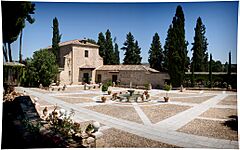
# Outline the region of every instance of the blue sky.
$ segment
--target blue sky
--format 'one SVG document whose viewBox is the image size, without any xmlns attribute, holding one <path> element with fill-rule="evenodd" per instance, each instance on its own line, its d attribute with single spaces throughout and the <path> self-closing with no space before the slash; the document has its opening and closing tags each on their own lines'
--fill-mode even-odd
<svg viewBox="0 0 240 150">
<path fill-rule="evenodd" d="M 54 17 L 58 17 L 60 33 L 62 34 L 61 42 L 76 39 L 91 38 L 97 41 L 99 32 L 105 33 L 108 28 L 112 34 L 112 38 L 116 37 L 119 48 L 121 48 L 126 38 L 126 33 L 131 32 L 134 36 L 134 37 L 138 42 L 141 49 L 142 62 L 148 62 L 148 53 L 153 35 L 157 32 L 160 36 L 160 41 L 163 47 L 165 43 L 168 28 L 171 23 L 174 16 L 177 5 L 181 5 L 183 9 L 185 17 L 185 25 L 186 39 L 189 43 L 188 50 L 188 56 L 192 58 L 192 51 L 191 51 L 194 34 L 194 30 L 197 18 L 201 17 L 203 22 L 206 27 L 206 36 L 208 40 L 208 52 L 213 54 L 213 60 L 219 60 L 224 64 L 228 59 L 228 54 L 230 50 L 232 53 L 232 63 L 236 63 L 237 53 L 237 26 L 238 2 L 230 2 L 199 2 L 171 3 L 167 2 L 149 3 L 80 3 L 40 2 L 36 3 L 36 10 L 33 16 L 36 20 L 34 24 L 31 25 L 27 23 L 24 30 L 23 45 L 23 58 L 31 57 L 34 51 L 44 48 L 51 45 L 52 33 L 52 21 Z M 13 59 L 18 59 L 19 40 L 13 43 Z M 122 63 L 124 56 L 124 51 L 120 50 L 120 59 Z"/>
</svg>

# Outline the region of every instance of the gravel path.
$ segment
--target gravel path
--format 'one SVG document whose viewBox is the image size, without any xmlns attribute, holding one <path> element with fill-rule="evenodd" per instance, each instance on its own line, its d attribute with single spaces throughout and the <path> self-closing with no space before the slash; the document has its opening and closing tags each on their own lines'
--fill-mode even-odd
<svg viewBox="0 0 240 150">
<path fill-rule="evenodd" d="M 93 106 L 85 107 L 85 108 L 101 113 L 114 117 L 123 119 L 135 122 L 142 124 L 143 124 L 140 118 L 137 113 L 133 107 L 116 106 L 110 105 L 102 105 L 100 106 Z"/>
<path fill-rule="evenodd" d="M 236 109 L 224 108 L 211 108 L 199 116 L 204 117 L 213 118 L 224 119 L 228 119 L 230 116 L 237 115 L 237 111 Z"/>
<path fill-rule="evenodd" d="M 94 101 L 89 98 L 76 98 L 62 97 L 57 97 L 56 95 L 56 98 L 61 99 L 63 101 L 70 103 L 83 103 L 88 102 L 92 102 Z"/>
<path fill-rule="evenodd" d="M 230 95 L 228 96 L 219 103 L 217 104 L 224 105 L 237 105 L 237 95 Z"/>
<path fill-rule="evenodd" d="M 167 118 L 177 114 L 178 113 L 188 109 L 192 107 L 186 106 L 182 106 L 171 104 L 163 104 L 161 105 L 144 106 L 141 106 L 141 108 L 143 111 L 145 113 L 152 123 L 156 123 Z"/>
<path fill-rule="evenodd" d="M 152 140 L 129 133 L 118 129 L 113 128 L 103 131 L 104 136 L 103 137 L 104 142 L 105 140 L 104 147 L 113 148 L 121 147 L 141 148 L 148 148 L 146 147 L 153 148 L 179 148 L 176 146 L 172 145 L 156 141 Z"/>
<path fill-rule="evenodd" d="M 174 98 L 170 98 L 172 102 L 173 101 L 181 102 L 192 103 L 198 103 L 198 104 L 203 102 L 215 96 L 205 96 L 203 97 L 193 97 L 179 98 L 178 97 Z"/>
<path fill-rule="evenodd" d="M 203 136 L 211 137 L 215 138 L 231 140 L 238 140 L 238 135 L 237 131 L 233 130 L 229 127 L 225 125 L 223 121 L 214 121 L 199 119 L 195 119 L 189 123 L 178 130 L 176 131 L 184 132 L 190 134 L 198 135 Z"/>
</svg>

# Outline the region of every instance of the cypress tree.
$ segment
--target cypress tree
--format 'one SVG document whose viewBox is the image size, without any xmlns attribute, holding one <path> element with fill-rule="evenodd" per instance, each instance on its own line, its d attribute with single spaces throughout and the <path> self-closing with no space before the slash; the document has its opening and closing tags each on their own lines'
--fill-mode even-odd
<svg viewBox="0 0 240 150">
<path fill-rule="evenodd" d="M 208 45 L 207 40 L 205 36 L 206 29 L 204 23 L 203 25 L 202 21 L 200 17 L 197 19 L 197 23 L 195 29 L 194 28 L 195 32 L 194 43 L 192 43 L 193 47 L 192 48 L 193 53 L 192 62 L 191 66 L 193 67 L 196 72 L 200 72 L 207 71 L 207 64 L 208 60 L 207 45 Z"/>
<path fill-rule="evenodd" d="M 229 57 L 228 70 L 228 74 L 230 77 L 231 73 L 231 52 L 229 52 Z"/>
<path fill-rule="evenodd" d="M 210 54 L 209 68 L 209 82 L 210 82 L 209 86 L 211 89 L 212 85 L 212 54 Z"/>
<path fill-rule="evenodd" d="M 142 57 L 141 56 L 141 48 L 138 46 L 138 42 L 137 39 L 134 45 L 134 51 L 135 57 L 134 55 L 135 60 L 134 64 L 138 64 L 137 65 L 141 64 Z"/>
<path fill-rule="evenodd" d="M 105 55 L 105 45 L 106 41 L 103 33 L 101 31 L 98 36 L 98 40 L 97 44 L 100 46 L 99 49 L 99 55 L 103 58 L 104 64 L 106 64 Z"/>
<path fill-rule="evenodd" d="M 125 54 L 124 54 L 125 56 L 123 60 L 123 64 L 135 64 L 135 63 L 134 59 L 135 60 L 134 56 L 135 58 L 134 49 L 135 47 L 134 38 L 133 36 L 130 31 L 127 35 L 126 40 L 124 43 L 124 47 L 120 48 L 123 50 L 125 50 Z"/>
<path fill-rule="evenodd" d="M 151 46 L 148 53 L 149 53 L 149 56 L 148 61 L 150 65 L 150 67 L 155 69 L 159 71 L 160 71 L 164 70 L 162 69 L 163 53 L 163 52 L 160 41 L 160 37 L 159 37 L 158 33 L 155 33 L 154 37 L 153 35 L 153 39 L 151 45 Z"/>
<path fill-rule="evenodd" d="M 120 64 L 119 52 L 118 48 L 118 44 L 116 42 L 114 45 L 115 61 L 114 64 Z"/>
<path fill-rule="evenodd" d="M 60 49 L 59 45 L 61 38 L 61 36 L 59 32 L 59 26 L 58 19 L 55 17 L 53 20 L 53 28 L 52 26 L 53 30 L 52 45 L 52 50 L 54 54 L 56 57 L 57 62 L 59 63 L 60 61 L 59 52 L 60 54 Z"/>
<path fill-rule="evenodd" d="M 108 29 L 105 34 L 106 36 L 105 51 L 105 59 L 106 65 L 114 64 L 114 58 L 115 58 L 113 49 L 113 45 L 111 35 L 111 33 Z"/>
<path fill-rule="evenodd" d="M 185 39 L 185 33 L 184 24 L 185 20 L 183 11 L 181 6 L 177 6 L 176 13 L 174 17 L 173 18 L 172 25 L 170 25 L 167 36 L 165 46 L 164 45 L 165 50 L 164 55 L 165 53 L 165 66 L 167 67 L 169 75 L 170 75 L 172 85 L 175 86 L 179 86 L 183 83 L 185 72 L 187 69 L 189 62 L 188 63 L 189 60 L 187 56 L 187 47 L 188 43 Z"/>
</svg>

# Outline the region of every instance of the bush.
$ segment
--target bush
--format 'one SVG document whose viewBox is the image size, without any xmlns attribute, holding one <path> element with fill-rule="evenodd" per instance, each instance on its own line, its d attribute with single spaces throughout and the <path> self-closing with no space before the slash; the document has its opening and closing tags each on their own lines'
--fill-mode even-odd
<svg viewBox="0 0 240 150">
<path fill-rule="evenodd" d="M 172 86 L 167 84 L 164 85 L 164 90 L 169 91 L 172 89 Z"/>
<path fill-rule="evenodd" d="M 102 87 L 102 91 L 104 92 L 108 90 L 108 85 L 107 84 L 103 84 Z"/>
</svg>

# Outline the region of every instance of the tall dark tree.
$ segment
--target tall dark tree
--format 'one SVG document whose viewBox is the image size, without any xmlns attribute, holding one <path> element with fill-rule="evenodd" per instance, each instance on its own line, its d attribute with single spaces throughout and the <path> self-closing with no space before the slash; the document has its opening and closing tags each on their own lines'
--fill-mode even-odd
<svg viewBox="0 0 240 150">
<path fill-rule="evenodd" d="M 209 87 L 212 87 L 212 54 L 210 54 L 209 68 L 209 84 L 210 82 Z"/>
<path fill-rule="evenodd" d="M 113 49 L 113 45 L 111 35 L 111 33 L 108 29 L 105 34 L 106 36 L 105 51 L 105 59 L 106 65 L 109 65 L 114 64 L 114 59 L 115 57 Z"/>
<path fill-rule="evenodd" d="M 160 37 L 159 37 L 158 33 L 154 33 L 156 34 L 153 37 L 153 38 L 150 49 L 148 53 L 149 53 L 149 56 L 148 61 L 150 65 L 150 67 L 160 71 L 164 70 L 162 68 L 163 56 L 163 52 L 160 41 Z"/>
<path fill-rule="evenodd" d="M 187 56 L 187 47 L 188 43 L 185 39 L 185 28 L 184 30 L 185 21 L 184 14 L 181 6 L 177 6 L 176 13 L 174 17 L 173 18 L 172 25 L 170 25 L 164 48 L 165 48 L 164 52 L 165 56 L 164 61 L 165 67 L 167 67 L 169 75 L 170 75 L 172 85 L 175 86 L 179 86 L 183 83 L 185 72 L 187 70 L 189 62 L 188 63 L 189 59 Z"/>
<path fill-rule="evenodd" d="M 229 52 L 229 57 L 228 70 L 228 75 L 231 75 L 231 52 Z"/>
<path fill-rule="evenodd" d="M 98 36 L 98 40 L 97 44 L 100 46 L 99 49 L 99 54 L 103 59 L 104 60 L 104 64 L 106 64 L 105 59 L 105 45 L 106 41 L 103 33 L 101 31 Z"/>
<path fill-rule="evenodd" d="M 35 6 L 35 4 L 30 3 L 32 2 L 14 1 L 15 2 L 7 1 L 3 1 L 1 2 L 2 6 L 2 23 L 3 21 L 2 27 L 3 33 L 3 52 L 5 60 L 6 61 L 12 61 L 12 54 L 11 45 L 13 42 L 17 40 L 18 36 L 25 26 L 25 21 L 29 21 L 27 22 L 32 23 L 34 22 L 34 20 L 31 15 L 34 14 Z M 21 50 L 20 53 L 21 55 Z"/>
<path fill-rule="evenodd" d="M 125 54 L 124 54 L 125 56 L 123 60 L 123 64 L 135 64 L 135 63 L 134 59 L 135 60 L 134 56 L 135 56 L 134 52 L 135 54 L 134 49 L 135 47 L 134 38 L 133 36 L 130 31 L 127 35 L 126 40 L 124 43 L 124 47 L 120 48 L 123 50 L 125 50 Z"/>
<path fill-rule="evenodd" d="M 55 17 L 53 20 L 53 28 L 52 26 L 53 30 L 52 45 L 52 50 L 54 54 L 56 57 L 57 62 L 59 63 L 60 61 L 60 55 L 59 57 L 60 49 L 59 45 L 61 38 L 62 35 L 59 33 L 59 26 L 58 19 Z"/>
<path fill-rule="evenodd" d="M 142 57 L 141 56 L 141 49 L 138 44 L 138 42 L 136 39 L 134 46 L 134 51 L 135 57 L 134 55 L 135 60 L 135 64 L 139 65 L 140 64 L 141 64 Z"/>
<path fill-rule="evenodd" d="M 120 60 L 119 53 L 118 44 L 116 42 L 116 36 L 114 39 L 114 51 L 115 55 L 114 64 L 118 65 L 119 63 L 120 65 Z"/>
<path fill-rule="evenodd" d="M 196 26 L 194 30 L 195 30 L 194 43 L 192 43 L 193 47 L 192 48 L 193 54 L 191 66 L 193 67 L 196 72 L 200 72 L 207 71 L 208 69 L 208 64 L 207 66 L 208 58 L 207 47 L 208 43 L 207 42 L 207 38 L 205 36 L 206 30 L 205 26 L 202 22 L 201 18 L 200 17 L 197 19 L 197 23 Z"/>
</svg>

